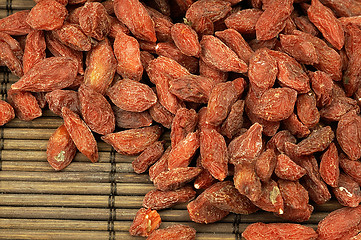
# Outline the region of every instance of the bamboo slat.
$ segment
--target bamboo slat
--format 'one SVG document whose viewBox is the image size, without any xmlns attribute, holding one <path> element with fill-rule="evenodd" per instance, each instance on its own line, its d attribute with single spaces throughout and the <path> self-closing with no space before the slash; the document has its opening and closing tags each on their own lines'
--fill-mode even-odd
<svg viewBox="0 0 361 240">
<path fill-rule="evenodd" d="M 40 193 L 63 194 L 102 194 L 108 195 L 110 192 L 110 183 L 87 183 L 83 182 L 80 184 L 76 182 L 38 182 L 16 181 L 0 181 L 0 192 L 7 193 L 24 193 L 29 194 Z"/>
<path fill-rule="evenodd" d="M 4 142 L 4 150 L 30 150 L 45 151 L 47 147 L 48 140 L 38 140 L 34 139 L 30 140 L 18 139 L 5 139 Z M 98 142 L 98 150 L 101 151 L 110 151 L 112 147 L 104 142 Z"/>
<path fill-rule="evenodd" d="M 95 174 L 87 172 L 29 172 L 7 171 L 0 171 L 0 181 L 4 180 L 7 181 L 26 181 L 61 182 L 92 182 L 109 183 L 111 180 L 110 174 L 106 172 L 98 172 Z M 151 183 L 149 177 L 145 174 L 138 175 L 134 173 L 115 173 L 114 176 L 115 182 L 124 183 Z"/>
<path fill-rule="evenodd" d="M 13 129 L 15 128 L 4 128 L 3 131 L 3 138 L 6 139 L 43 139 L 48 140 L 55 130 L 53 129 L 47 129 L 27 128 L 19 128 Z"/>
<path fill-rule="evenodd" d="M 46 161 L 46 152 L 44 151 L 35 151 L 29 150 L 25 151 L 15 150 L 2 150 L 2 160 L 5 161 Z M 115 155 L 115 159 L 114 159 L 116 163 L 121 162 L 127 163 L 131 163 L 136 157 L 137 156 L 127 156 L 116 153 Z M 110 161 L 110 152 L 99 152 L 99 163 L 109 163 Z M 89 163 L 89 159 L 84 155 L 80 153 L 77 153 L 73 161 L 76 162 L 85 162 Z"/>
<path fill-rule="evenodd" d="M 48 194 L 74 194 L 87 195 L 91 194 L 98 195 L 110 195 L 110 183 L 99 183 L 83 182 L 79 183 L 75 182 L 38 182 L 16 181 L 0 181 L 0 192 L 7 193 L 16 193 L 33 194 L 37 193 Z M 137 183 L 117 183 L 117 190 L 116 194 L 122 196 L 126 196 L 139 195 L 143 196 L 155 187 L 151 184 Z"/>
<path fill-rule="evenodd" d="M 109 231 L 75 231 L 53 230 L 37 230 L 15 229 L 0 229 L 0 239 L 13 239 L 46 240 L 75 240 L 73 239 L 82 240 L 96 239 L 99 240 L 109 240 Z M 140 238 L 127 238 L 130 239 L 138 240 L 143 239 L 139 237 Z M 116 239 L 124 239 L 122 235 L 121 237 Z M 124 234 L 124 236 L 128 234 Z"/>
<path fill-rule="evenodd" d="M 63 195 L 47 194 L 4 194 L 0 200 L 0 205 L 9 206 L 44 206 L 78 207 L 108 207 L 109 203 L 109 196 L 105 195 Z M 116 208 L 138 208 L 142 206 L 143 196 L 115 196 L 114 207 Z M 184 205 L 182 209 L 185 209 Z"/>
<path fill-rule="evenodd" d="M 10 85 L 13 83 L 14 83 L 19 80 L 19 77 L 16 76 L 12 74 L 8 74 L 8 76 L 5 76 L 7 73 L 4 71 L 5 72 L 0 72 L 0 77 L 1 80 L 6 79 L 7 79 L 7 83 L 5 84 Z M 1 18 L 5 17 L 7 13 L 5 9 L 0 9 L 0 16 Z M 20 11 L 15 9 L 14 9 L 14 13 Z M 2 68 L 3 69 L 5 69 L 5 67 Z M 1 71 L 1 69 L 0 67 L 0 71 Z"/>
<path fill-rule="evenodd" d="M 37 118 L 31 121 L 24 121 L 17 118 L 14 119 L 5 125 L 4 128 L 51 128 L 55 129 L 59 127 L 62 123 L 63 125 L 63 121 L 61 118 L 57 117 L 39 117 L 41 118 Z"/>
<path fill-rule="evenodd" d="M 38 207 L 28 206 L 24 207 L 20 206 L 0 206 L 0 218 L 19 218 L 26 219 L 30 218 L 32 219 L 36 218 L 47 219 L 61 219 L 104 220 L 109 220 L 109 208 L 89 208 L 91 207 L 84 208 L 62 207 Z M 166 210 L 158 211 L 161 217 L 162 221 L 171 221 L 178 222 L 185 221 L 189 222 L 190 220 L 187 210 L 182 210 L 168 209 Z M 136 213 L 139 209 L 139 205 L 138 208 L 132 209 L 116 209 L 116 220 L 125 221 L 132 221 Z M 234 219 L 234 215 L 230 214 L 219 222 L 225 222 L 232 223 Z"/>
<path fill-rule="evenodd" d="M 84 240 L 94 239 L 101 240 L 109 240 L 109 232 L 105 231 L 81 231 L 47 230 L 35 230 L 13 229 L 0 229 L 0 239 L 24 239 L 47 240 L 51 239 L 54 240 L 75 240 L 73 239 Z M 230 233 L 201 233 L 196 235 L 196 240 L 234 240 L 235 238 L 234 234 Z M 118 232 L 114 235 L 116 240 L 144 240 L 144 237 L 134 237 L 130 236 L 128 232 Z"/>
<path fill-rule="evenodd" d="M 20 207 L 4 206 L 0 206 L 0 218 L 21 218 L 25 219 L 30 218 L 36 218 L 59 219 L 73 219 L 96 220 L 109 220 L 109 209 L 105 208 L 80 208 L 46 207 Z"/>
<path fill-rule="evenodd" d="M 17 171 L 50 172 L 54 172 L 54 169 L 50 166 L 48 162 L 44 161 L 40 162 L 31 161 L 33 162 L 17 161 L 2 161 L 2 171 Z M 90 172 L 88 173 L 97 172 L 110 172 L 111 168 L 111 163 L 93 163 L 89 162 L 74 162 L 64 169 L 63 172 Z M 122 172 L 126 173 L 133 172 L 133 169 L 131 163 L 116 163 L 116 172 Z"/>
<path fill-rule="evenodd" d="M 50 206 L 73 207 L 108 207 L 109 203 L 109 196 L 103 195 L 71 195 L 41 194 L 4 194 L 0 200 L 0 205 L 7 206 Z M 144 196 L 115 196 L 114 203 L 114 208 L 141 208 Z M 171 209 L 185 210 L 187 204 L 186 203 L 182 204 L 178 204 Z"/>
<path fill-rule="evenodd" d="M 31 230 L 73 230 L 75 229 L 83 231 L 106 231 L 108 226 L 107 221 L 74 220 L 45 219 L 0 219 L 0 229 L 5 228 L 14 229 L 19 228 Z M 192 222 L 176 222 L 176 224 L 182 224 L 190 226 L 196 229 L 198 233 L 210 233 L 214 232 L 221 233 L 228 233 L 232 232 L 232 225 L 227 223 L 213 223 L 211 228 L 209 225 L 199 224 Z M 119 231 L 127 232 L 129 228 L 133 221 L 114 221 L 114 230 Z M 162 222 L 162 228 L 164 228 L 175 224 L 175 222 Z"/>
<path fill-rule="evenodd" d="M 12 9 L 17 9 L 15 10 L 22 9 L 29 9 L 36 5 L 34 1 L 12 1 L 11 5 Z M 6 1 L 2 1 L 1 3 L 0 1 L 0 9 L 6 9 L 7 6 Z"/>
</svg>

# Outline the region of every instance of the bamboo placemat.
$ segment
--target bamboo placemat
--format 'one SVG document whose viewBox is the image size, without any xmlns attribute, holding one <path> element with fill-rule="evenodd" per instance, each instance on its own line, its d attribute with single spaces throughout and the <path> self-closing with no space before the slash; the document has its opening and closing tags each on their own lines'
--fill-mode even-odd
<svg viewBox="0 0 361 240">
<path fill-rule="evenodd" d="M 143 196 L 154 187 L 147 174 L 138 175 L 133 172 L 131 163 L 135 157 L 123 156 L 117 153 L 108 145 L 98 140 L 99 156 L 99 163 L 90 163 L 83 154 L 78 153 L 73 162 L 64 170 L 60 172 L 54 171 L 46 161 L 46 147 L 48 139 L 55 129 L 62 124 L 62 119 L 53 114 L 49 110 L 45 110 L 43 116 L 30 122 L 21 121 L 17 118 L 0 128 L 0 239 L 134 239 L 144 239 L 130 236 L 128 230 L 137 211 L 142 205 Z M 266 222 L 284 222 L 271 213 L 260 211 L 250 215 L 239 215 L 231 214 L 218 223 L 204 225 L 191 222 L 186 209 L 186 204 L 181 204 L 171 209 L 159 211 L 162 219 L 162 228 L 175 223 L 181 223 L 194 227 L 197 231 L 197 240 L 214 240 L 219 239 L 226 240 L 241 239 L 241 234 L 248 224 L 259 221 Z M 35 3 L 31 0 L 0 0 L 0 18 L 23 9 L 30 9 Z M 318 222 L 331 211 L 341 206 L 333 200 L 321 206 L 316 206 L 310 220 L 303 224 L 316 228 Z M 6 99 L 7 89 L 18 79 L 4 67 L 0 69 L 1 93 L 1 99 Z M 162 137 L 169 143 L 169 132 Z"/>
</svg>

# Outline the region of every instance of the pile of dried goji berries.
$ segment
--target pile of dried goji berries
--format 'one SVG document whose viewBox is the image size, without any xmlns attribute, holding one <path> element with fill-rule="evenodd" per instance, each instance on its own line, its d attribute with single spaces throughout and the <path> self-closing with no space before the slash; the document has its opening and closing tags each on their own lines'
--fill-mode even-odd
<svg viewBox="0 0 361 240">
<path fill-rule="evenodd" d="M 148 239 L 195 239 L 195 229 L 178 224 L 158 231 L 161 221 L 157 210 L 168 208 L 178 203 L 189 202 L 187 207 L 191 220 L 200 223 L 211 223 L 222 219 L 230 213 L 250 214 L 260 209 L 271 212 L 291 222 L 303 222 L 309 220 L 314 208 L 310 203 L 323 204 L 334 195 L 345 208 L 333 212 L 320 222 L 317 230 L 295 223 L 251 224 L 242 235 L 247 239 L 355 239 L 361 228 L 361 191 L 361 119 L 360 115 L 361 81 L 361 2 L 357 0 L 160 0 L 150 0 L 142 3 L 137 0 L 107 0 L 103 2 L 80 0 L 39 0 L 31 11 L 21 11 L 0 20 L 0 64 L 5 65 L 21 79 L 8 90 L 8 103 L 0 101 L 0 125 L 4 124 L 16 117 L 29 121 L 42 115 L 42 109 L 47 103 L 50 110 L 63 117 L 64 123 L 50 138 L 47 151 L 48 161 L 54 169 L 61 170 L 69 164 L 78 150 L 95 163 L 98 159 L 97 143 L 93 133 L 112 146 L 121 154 L 138 155 L 133 164 L 135 173 L 143 173 L 147 171 L 156 188 L 146 195 L 130 229 L 132 235 L 149 236 Z M 164 151 L 164 142 L 159 140 L 165 129 L 170 129 L 171 145 Z M 203 193 L 197 196 L 196 189 Z"/>
</svg>

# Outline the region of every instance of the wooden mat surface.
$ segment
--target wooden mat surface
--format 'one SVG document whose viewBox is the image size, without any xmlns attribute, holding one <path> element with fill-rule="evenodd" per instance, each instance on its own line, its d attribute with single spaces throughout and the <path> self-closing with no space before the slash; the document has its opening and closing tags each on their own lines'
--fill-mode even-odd
<svg viewBox="0 0 361 240">
<path fill-rule="evenodd" d="M 100 156 L 98 163 L 90 163 L 80 152 L 76 156 L 74 162 L 63 171 L 57 172 L 50 167 L 46 160 L 46 148 L 48 139 L 55 129 L 63 123 L 61 119 L 46 109 L 42 117 L 30 122 L 21 121 L 17 118 L 0 128 L 0 239 L 131 239 L 135 240 L 144 238 L 131 237 L 128 232 L 129 227 L 137 210 L 141 207 L 144 194 L 154 188 L 147 174 L 138 175 L 133 172 L 131 165 L 134 157 L 124 156 L 117 153 L 102 141 L 98 141 Z M 162 228 L 175 223 L 183 223 L 194 227 L 197 231 L 197 240 L 213 240 L 220 239 L 224 240 L 241 239 L 240 234 L 248 224 L 259 221 L 268 222 L 282 222 L 283 220 L 271 214 L 262 211 L 249 215 L 230 215 L 220 222 L 206 225 L 197 224 L 190 221 L 186 208 L 186 203 L 167 210 L 159 211 L 163 222 Z M 35 3 L 31 0 L 0 0 L 0 18 L 23 9 L 30 9 Z M 318 222 L 330 212 L 341 206 L 333 200 L 321 206 L 315 206 L 315 210 L 310 220 L 304 224 L 316 228 Z M 0 68 L 1 98 L 6 100 L 6 93 L 12 83 L 18 79 L 5 68 Z M 164 138 L 169 140 L 169 134 L 165 134 Z"/>
</svg>

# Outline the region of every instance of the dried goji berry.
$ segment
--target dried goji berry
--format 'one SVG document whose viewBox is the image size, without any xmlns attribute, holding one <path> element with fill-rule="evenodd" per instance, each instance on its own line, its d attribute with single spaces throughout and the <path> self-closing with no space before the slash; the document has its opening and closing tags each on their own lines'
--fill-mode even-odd
<svg viewBox="0 0 361 240">
<path fill-rule="evenodd" d="M 148 109 L 151 116 L 154 121 L 159 123 L 163 125 L 164 127 L 169 128 L 171 127 L 174 116 L 171 112 L 170 112 L 157 101 L 157 103 Z"/>
<path fill-rule="evenodd" d="M 21 77 L 23 76 L 23 72 L 22 65 L 21 61 L 20 61 L 12 50 L 10 46 L 6 42 L 0 41 L 0 60 L 2 64 L 7 66 L 13 74 L 19 77 Z"/>
<path fill-rule="evenodd" d="M 303 38 L 299 36 L 295 35 L 285 35 L 281 34 L 280 36 L 280 40 L 282 47 L 282 48 L 285 52 L 289 54 L 301 63 L 308 64 L 308 65 L 317 64 L 318 62 L 318 57 L 315 48 L 312 43 L 307 41 Z"/>
<path fill-rule="evenodd" d="M 255 93 L 262 93 L 273 86 L 277 77 L 278 71 L 277 63 L 274 58 L 270 56 L 268 49 L 260 49 L 255 52 L 251 57 L 249 61 L 249 69 L 248 73 L 250 84 L 252 88 Z"/>
<path fill-rule="evenodd" d="M 234 13 L 229 16 L 225 19 L 225 23 L 228 28 L 231 29 L 231 28 L 236 30 L 237 31 L 242 34 L 254 34 L 256 31 L 256 24 L 261 15 L 262 15 L 263 11 L 253 8 L 255 9 L 244 9 L 240 11 Z"/>
<path fill-rule="evenodd" d="M 147 73 L 150 79 L 156 86 L 157 95 L 159 99 L 159 103 L 167 109 L 170 113 L 176 114 L 177 110 L 182 107 L 182 102 L 174 95 L 169 92 L 169 80 L 190 74 L 188 70 L 172 59 L 166 57 L 160 56 L 149 63 L 149 65 L 147 69 Z"/>
<path fill-rule="evenodd" d="M 121 22 L 115 17 L 109 16 L 108 16 L 110 20 L 110 29 L 108 35 L 111 38 L 115 39 L 118 33 L 124 33 L 129 35 L 130 33 L 129 29 Z M 112 2 L 113 4 L 113 1 L 109 1 Z"/>
<path fill-rule="evenodd" d="M 309 20 L 318 28 L 328 42 L 329 41 L 336 49 L 340 50 L 344 44 L 344 33 L 341 25 L 338 21 L 331 9 L 325 6 L 318 0 L 311 0 L 311 6 L 308 8 L 307 13 Z"/>
<path fill-rule="evenodd" d="M 245 161 L 249 161 L 250 162 L 256 160 L 256 158 L 261 152 L 263 144 L 262 139 L 262 127 L 259 123 L 255 123 L 243 134 L 235 138 L 229 143 L 228 147 L 228 151 L 230 159 L 231 164 L 237 163 Z"/>
<path fill-rule="evenodd" d="M 282 179 L 293 181 L 295 181 L 301 178 L 302 176 L 306 174 L 306 170 L 301 167 L 291 160 L 288 156 L 284 154 L 281 154 L 277 156 L 277 163 L 274 171 L 277 176 Z"/>
<path fill-rule="evenodd" d="M 58 2 L 54 0 L 42 0 L 33 7 L 27 16 L 26 21 L 33 29 L 42 30 L 52 30 L 60 28 L 63 24 L 66 17 L 68 13 L 66 7 Z"/>
<path fill-rule="evenodd" d="M 152 125 L 153 119 L 152 121 L 152 117 L 148 111 L 140 112 L 131 112 L 123 110 L 118 107 L 112 104 L 112 108 L 115 116 L 115 122 L 118 127 L 122 128 L 126 128 L 130 129 L 131 128 L 135 128 L 146 127 Z"/>
<path fill-rule="evenodd" d="M 145 172 L 148 168 L 151 165 L 157 161 L 163 154 L 164 149 L 163 144 L 163 142 L 159 141 L 155 142 L 146 148 L 132 163 L 132 166 L 135 172 L 139 174 Z"/>
<path fill-rule="evenodd" d="M 349 158 L 351 160 L 356 160 L 360 159 L 361 155 L 361 118 L 355 111 L 351 111 L 344 115 L 338 123 L 336 134 L 337 140 L 340 146 Z"/>
<path fill-rule="evenodd" d="M 229 113 L 227 117 L 222 124 L 220 129 L 221 133 L 229 139 L 231 139 L 239 133 L 242 127 L 244 118 L 243 117 L 245 101 L 243 100 L 238 100 L 233 104 Z"/>
<path fill-rule="evenodd" d="M 227 80 L 228 76 L 228 72 L 225 72 L 221 71 L 214 67 L 207 64 L 201 59 L 199 61 L 199 74 L 202 76 L 204 76 L 209 78 L 213 80 L 214 84 L 217 84 L 221 82 L 225 82 Z"/>
<path fill-rule="evenodd" d="M 211 129 L 205 129 L 207 128 L 201 130 L 200 135 L 200 149 L 201 163 L 202 167 L 206 169 L 210 172 L 213 177 L 221 181 L 223 181 L 227 177 L 228 173 L 228 157 L 227 146 L 224 137 L 219 133 L 215 130 Z"/>
<path fill-rule="evenodd" d="M 247 64 L 237 56 L 235 52 L 234 52 L 218 38 L 211 35 L 205 35 L 200 42 L 202 50 L 200 55 L 202 60 L 206 63 L 222 71 L 228 72 L 231 71 L 241 73 L 247 72 Z"/>
<path fill-rule="evenodd" d="M 342 72 L 342 63 L 340 55 L 332 48 L 327 45 L 324 41 L 310 34 L 295 30 L 294 34 L 302 37 L 313 44 L 315 48 L 318 58 L 318 63 L 313 65 L 319 70 L 322 71 L 330 75 L 333 80 L 337 81 L 341 80 Z"/>
<path fill-rule="evenodd" d="M 243 237 L 247 240 L 266 240 L 278 238 L 280 239 L 305 240 L 313 240 L 317 239 L 317 233 L 310 227 L 298 224 L 286 223 L 271 223 L 267 224 L 259 222 L 258 223 L 254 223 L 248 226 L 242 234 Z"/>
<path fill-rule="evenodd" d="M 175 224 L 168 227 L 164 229 L 159 229 L 151 233 L 147 239 L 148 240 L 169 239 L 175 239 L 190 240 L 194 240 L 196 235 L 196 231 L 194 228 L 187 226 L 179 224 Z"/>
<path fill-rule="evenodd" d="M 258 208 L 252 204 L 252 203 L 248 198 L 241 194 L 239 192 L 235 187 L 231 181 L 224 181 L 222 182 L 218 182 L 214 184 L 208 188 L 203 192 L 204 196 L 210 203 L 212 205 L 222 210 L 232 212 L 238 214 L 250 214 L 258 210 Z"/>
<path fill-rule="evenodd" d="M 82 153 L 93 162 L 98 162 L 98 150 L 97 143 L 91 131 L 85 123 L 79 116 L 79 115 L 73 112 L 67 107 L 62 107 L 62 115 L 64 120 L 64 124 L 68 132 L 75 144 L 78 150 Z"/>
<path fill-rule="evenodd" d="M 161 42 L 157 44 L 156 49 L 156 53 L 157 55 L 167 57 L 172 59 L 179 63 L 182 66 L 186 68 L 189 72 L 194 74 L 198 72 L 198 59 L 194 57 L 183 54 L 173 42 Z"/>
<path fill-rule="evenodd" d="M 308 155 L 310 156 L 304 156 L 298 161 L 294 161 L 298 164 L 305 169 L 306 169 L 307 173 L 301 180 L 301 184 L 307 189 L 309 196 L 316 204 L 322 204 L 330 200 L 331 196 L 326 184 L 322 180 L 318 170 L 318 165 L 317 161 L 313 155 Z"/>
<path fill-rule="evenodd" d="M 288 118 L 282 121 L 282 122 L 286 129 L 290 131 L 292 135 L 297 136 L 295 137 L 301 138 L 305 137 L 310 134 L 310 130 L 299 120 L 297 115 L 294 113 L 292 113 Z"/>
<path fill-rule="evenodd" d="M 152 106 L 157 102 L 157 98 L 155 94 L 151 88 L 147 85 L 133 80 L 127 79 L 123 79 L 117 82 L 117 83 L 107 90 L 107 96 L 111 99 L 113 103 L 123 110 L 135 112 L 142 112 L 148 109 Z"/>
<path fill-rule="evenodd" d="M 152 232 L 159 228 L 160 224 L 161 224 L 161 220 L 160 216 L 156 210 L 146 209 L 147 208 L 142 208 L 140 209 L 139 209 L 134 218 L 132 225 L 130 226 L 129 233 L 133 236 L 141 236 L 145 237 L 149 236 Z"/>
<path fill-rule="evenodd" d="M 271 2 L 265 11 L 261 15 L 257 21 L 255 28 L 256 30 L 256 35 L 258 40 L 266 40 L 271 39 L 283 30 L 287 18 L 290 17 L 291 13 L 293 10 L 293 1 L 287 0 L 277 0 L 275 1 L 269 1 Z"/>
<path fill-rule="evenodd" d="M 101 137 L 102 140 L 109 144 L 113 146 L 115 150 L 121 154 L 135 155 L 141 152 L 156 141 L 157 141 L 162 133 L 162 127 L 155 125 L 153 126 L 136 129 L 131 129 L 113 133 L 111 133 Z"/>
<path fill-rule="evenodd" d="M 48 50 L 56 57 L 67 57 L 71 58 L 78 63 L 78 73 L 82 75 L 84 75 L 83 61 L 83 53 L 70 48 L 61 43 L 59 40 L 57 40 L 52 32 L 48 32 L 46 35 L 46 45 Z"/>
<path fill-rule="evenodd" d="M 215 36 L 216 36 L 220 39 L 232 50 L 236 53 L 238 57 L 246 63 L 248 64 L 251 56 L 254 52 L 248 44 L 244 39 L 240 33 L 233 29 L 227 29 L 223 31 L 219 31 L 215 32 Z"/>
<path fill-rule="evenodd" d="M 309 155 L 313 153 L 325 150 L 330 144 L 333 140 L 335 136 L 334 132 L 333 131 L 330 126 L 325 126 L 327 127 L 322 127 L 318 129 L 316 129 L 306 138 L 297 144 L 297 147 L 296 154 L 301 155 Z"/>
<path fill-rule="evenodd" d="M 171 151 L 168 157 L 168 169 L 173 169 L 181 167 L 187 167 L 191 161 L 193 156 L 198 148 L 199 148 L 200 143 L 199 142 L 199 136 L 198 132 L 192 132 L 190 133 L 189 133 L 174 146 Z"/>
<path fill-rule="evenodd" d="M 194 181 L 194 188 L 199 189 L 206 189 L 216 182 L 216 179 L 212 176 L 208 170 L 203 168 L 201 173 L 198 175 Z"/>
<path fill-rule="evenodd" d="M 113 132 L 115 128 L 115 117 L 110 104 L 104 96 L 96 91 L 90 87 L 82 84 L 78 90 L 78 94 L 80 103 L 81 114 L 85 122 L 90 129 L 95 132 L 99 134 L 104 135 Z"/>
<path fill-rule="evenodd" d="M 337 149 L 335 144 L 331 143 L 328 148 L 324 153 L 321 158 L 319 171 L 322 178 L 327 184 L 333 187 L 337 187 L 340 172 L 339 167 L 339 158 Z"/>
<path fill-rule="evenodd" d="M 171 150 L 171 147 L 168 147 L 163 153 L 161 157 L 149 168 L 149 176 L 151 181 L 155 181 L 153 180 L 162 172 L 168 171 L 168 157 Z"/>
<path fill-rule="evenodd" d="M 46 55 L 45 51 L 46 49 L 46 45 L 44 36 L 44 32 L 39 30 L 35 30 L 33 31 L 27 35 L 23 58 L 23 70 L 24 74 L 28 72 L 35 64 L 44 59 L 45 59 Z"/>
<path fill-rule="evenodd" d="M 80 26 L 76 24 L 66 23 L 61 27 L 62 28 L 53 31 L 55 37 L 64 44 L 69 47 L 75 50 L 80 51 L 89 51 L 91 48 L 91 42 L 88 36 L 84 34 Z"/>
<path fill-rule="evenodd" d="M 209 98 L 206 116 L 207 123 L 217 126 L 221 124 L 225 120 L 229 113 L 233 104 L 234 104 L 240 95 L 242 94 L 245 87 L 245 80 L 242 78 L 237 78 L 235 80 L 217 84 L 212 90 Z"/>
<path fill-rule="evenodd" d="M 156 190 L 152 190 L 146 194 L 143 200 L 143 205 L 145 208 L 149 208 L 157 210 L 168 208 L 180 203 L 184 203 L 188 202 L 193 199 L 196 195 L 196 193 L 191 186 L 187 186 L 174 190 L 164 191 Z"/>
<path fill-rule="evenodd" d="M 288 88 L 271 88 L 264 92 L 260 98 L 258 104 L 254 108 L 254 113 L 260 118 L 264 119 L 268 121 L 280 121 L 288 118 L 293 112 L 297 96 L 297 92 L 295 90 Z"/>
<path fill-rule="evenodd" d="M 293 18 L 295 25 L 296 23 L 297 28 L 301 30 L 303 32 L 310 34 L 314 36 L 317 36 L 319 33 L 318 29 L 314 26 L 308 18 L 307 16 L 298 16 Z"/>
<path fill-rule="evenodd" d="M 202 0 L 198 1 L 195 1 L 188 9 L 185 16 L 188 21 L 192 22 L 192 23 L 197 21 L 200 17 L 204 17 L 208 18 L 213 22 L 215 22 L 225 17 L 231 10 L 231 5 L 229 2 L 218 0 Z"/>
<path fill-rule="evenodd" d="M 84 76 L 84 83 L 87 85 L 93 87 L 97 91 L 104 94 L 107 89 L 113 80 L 116 69 L 117 63 L 114 55 L 113 50 L 108 39 L 105 39 L 97 44 L 90 52 L 88 52 L 86 64 L 87 66 Z"/>
<path fill-rule="evenodd" d="M 263 210 L 280 214 L 284 214 L 284 204 L 282 196 L 279 188 L 277 184 L 278 183 L 271 179 L 266 182 L 262 182 L 262 189 L 261 194 L 259 199 L 255 201 L 252 201 L 252 203 Z"/>
<path fill-rule="evenodd" d="M 19 11 L 1 19 L 0 20 L 0 31 L 4 33 L 6 33 L 10 35 L 25 35 L 31 32 L 33 30 L 32 29 L 26 21 L 28 15 L 30 11 L 31 10 L 21 10 L 23 11 Z"/>
<path fill-rule="evenodd" d="M 214 81 L 210 78 L 204 76 L 194 75 L 186 75 L 179 78 L 173 79 L 169 82 L 169 91 L 180 99 L 184 101 L 200 103 L 207 103 L 212 90 L 214 86 Z"/>
<path fill-rule="evenodd" d="M 42 116 L 42 111 L 35 97 L 29 92 L 20 91 L 11 89 L 10 88 L 7 92 L 7 100 L 10 105 L 14 108 L 16 116 L 21 120 L 28 121 L 30 121 L 41 116 Z"/>
<path fill-rule="evenodd" d="M 174 118 L 173 118 L 171 131 L 170 136 L 171 140 L 171 144 L 173 148 L 183 139 L 190 133 L 194 131 L 197 125 L 198 119 L 197 113 L 193 109 L 181 108 L 177 110 L 177 112 Z"/>
<path fill-rule="evenodd" d="M 310 129 L 314 128 L 318 123 L 320 119 L 320 114 L 317 107 L 316 98 L 315 94 L 312 92 L 308 92 L 310 93 L 302 94 L 298 95 L 298 97 L 296 103 L 297 115 L 300 120 L 304 125 Z"/>
<path fill-rule="evenodd" d="M 282 214 L 278 214 L 278 216 L 291 221 L 301 222 L 306 221 L 309 219 L 313 210 L 313 205 L 308 204 L 309 200 L 308 194 L 306 189 L 297 181 L 290 181 L 279 179 L 278 184 L 284 203 L 284 211 Z"/>
<path fill-rule="evenodd" d="M 54 91 L 47 93 L 46 92 L 45 98 L 51 111 L 60 116 L 61 116 L 61 111 L 62 107 L 66 107 L 70 109 L 72 111 L 78 114 L 80 114 L 80 105 L 78 95 L 78 93 L 74 91 L 70 90 L 54 90 Z"/>
<path fill-rule="evenodd" d="M 198 223 L 207 223 L 205 224 L 212 223 L 218 221 L 219 221 L 225 217 L 229 214 L 229 211 L 225 211 L 218 208 L 212 205 L 203 193 L 202 194 L 198 196 L 195 200 L 191 201 L 187 206 L 188 213 L 191 220 Z"/>
<path fill-rule="evenodd" d="M 269 51 L 269 54 L 277 60 L 278 72 L 277 77 L 279 81 L 281 86 L 289 87 L 295 90 L 299 93 L 307 93 L 310 89 L 309 78 L 307 74 L 303 69 L 301 65 L 293 58 L 284 53 L 277 51 Z"/>
<path fill-rule="evenodd" d="M 197 33 L 189 26 L 185 24 L 179 23 L 177 23 L 172 26 L 171 31 L 171 35 L 173 40 L 175 44 L 180 50 L 182 53 L 188 56 L 194 56 L 198 57 L 200 53 L 201 49 L 198 39 Z"/>
<path fill-rule="evenodd" d="M 359 184 L 355 181 L 349 176 L 345 174 L 341 173 L 339 177 L 337 186 L 333 188 L 333 192 L 339 203 L 344 206 L 352 207 L 356 207 L 360 204 L 361 200 L 361 192 Z"/>
<path fill-rule="evenodd" d="M 110 20 L 107 13 L 105 7 L 101 3 L 97 2 L 86 2 L 80 11 L 79 16 L 79 24 L 81 28 L 85 34 L 98 40 L 103 40 L 110 30 Z"/>
<path fill-rule="evenodd" d="M 118 62 L 117 69 L 117 73 L 121 75 L 124 78 L 128 78 L 133 80 L 140 81 L 143 73 L 143 67 L 140 58 L 140 52 L 139 45 L 137 41 L 134 37 L 129 36 L 122 32 L 121 32 L 116 35 L 114 43 L 114 52 Z"/>
<path fill-rule="evenodd" d="M 339 164 L 344 172 L 348 175 L 352 177 L 353 179 L 354 180 L 360 184 L 361 182 L 361 171 L 360 173 L 361 167 L 361 162 L 359 161 L 353 161 L 347 158 L 344 154 L 340 154 L 339 159 Z"/>
<path fill-rule="evenodd" d="M 273 150 L 277 152 L 284 153 L 285 151 L 285 144 L 286 142 L 290 142 L 296 144 L 297 140 L 296 139 L 291 133 L 290 131 L 286 130 L 282 130 L 278 132 L 267 142 L 267 148 L 273 149 Z"/>
<path fill-rule="evenodd" d="M 120 21 L 124 23 L 137 38 L 148 41 L 156 42 L 156 38 L 154 26 L 153 22 L 147 11 L 143 5 L 137 0 L 114 0 L 114 10 L 115 14 Z"/>
<path fill-rule="evenodd" d="M 349 239 L 356 235 L 360 232 L 361 228 L 361 206 L 353 208 L 349 207 L 345 207 L 340 209 L 335 210 L 330 213 L 323 219 L 318 223 L 317 234 L 318 232 L 318 239 L 322 240 L 331 239 Z"/>
<path fill-rule="evenodd" d="M 171 29 L 173 25 L 172 20 L 170 17 L 166 16 L 155 9 L 148 6 L 145 6 L 147 11 L 151 18 L 154 23 L 154 28 L 157 40 L 157 41 L 162 42 L 168 42 L 172 41 L 171 30 Z"/>
<path fill-rule="evenodd" d="M 255 171 L 254 163 L 246 162 L 248 161 L 244 161 L 235 165 L 235 171 L 233 179 L 234 180 L 234 184 L 238 191 L 242 194 L 249 198 L 252 202 L 257 201 L 261 196 L 262 191 L 261 182 Z"/>
<path fill-rule="evenodd" d="M 65 57 L 50 57 L 42 60 L 37 63 L 21 78 L 16 83 L 12 84 L 11 88 L 15 90 L 27 91 L 40 92 L 47 92 L 68 87 L 74 82 L 78 69 L 78 64 L 73 59 Z"/>
<path fill-rule="evenodd" d="M 185 185 L 199 175 L 202 170 L 198 167 L 181 167 L 179 168 L 174 168 L 168 171 L 164 171 L 159 174 L 158 175 L 153 181 L 156 188 L 162 191 L 173 190 L 177 189 Z"/>
<path fill-rule="evenodd" d="M 47 160 L 52 167 L 56 170 L 61 170 L 68 166 L 71 162 L 75 156 L 77 148 L 74 143 L 64 125 L 61 125 L 51 136 L 48 142 L 47 147 Z"/>
<path fill-rule="evenodd" d="M 266 151 L 262 152 L 255 162 L 255 170 L 257 175 L 260 179 L 262 182 L 266 182 L 267 183 L 270 179 L 276 166 L 277 160 L 275 152 L 273 149 L 267 149 Z"/>
<path fill-rule="evenodd" d="M 322 107 L 331 103 L 332 98 L 332 94 L 333 82 L 330 76 L 324 72 L 320 71 L 315 71 L 317 72 L 309 72 L 310 77 L 311 81 L 311 87 L 316 96 L 317 104 L 318 107 Z"/>
<path fill-rule="evenodd" d="M 2 126 L 9 122 L 13 119 L 15 118 L 15 112 L 13 107 L 8 103 L 2 100 L 0 100 L 0 126 Z"/>
</svg>

